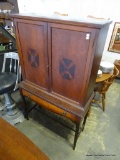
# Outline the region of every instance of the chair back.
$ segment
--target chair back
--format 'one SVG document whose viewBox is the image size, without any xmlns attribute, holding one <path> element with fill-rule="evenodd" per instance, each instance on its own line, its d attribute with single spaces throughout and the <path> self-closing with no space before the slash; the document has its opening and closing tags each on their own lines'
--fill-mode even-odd
<svg viewBox="0 0 120 160">
<path fill-rule="evenodd" d="M 116 77 L 119 73 L 119 71 L 115 65 L 114 68 L 113 73 L 111 77 L 105 81 L 101 83 L 101 87 L 99 87 L 96 89 L 94 90 L 97 92 L 102 93 L 106 93 L 108 90 L 110 86 L 114 81 Z M 99 89 L 98 90 L 98 88 L 99 88 Z"/>
<path fill-rule="evenodd" d="M 3 63 L 2 72 L 13 72 L 17 75 L 15 88 L 14 89 L 15 91 L 18 87 L 18 82 L 21 81 L 21 68 L 19 64 L 19 58 L 18 53 L 12 52 L 8 52 L 10 53 L 6 53 L 4 54 L 4 58 Z M 6 60 L 9 59 L 9 61 Z"/>
</svg>

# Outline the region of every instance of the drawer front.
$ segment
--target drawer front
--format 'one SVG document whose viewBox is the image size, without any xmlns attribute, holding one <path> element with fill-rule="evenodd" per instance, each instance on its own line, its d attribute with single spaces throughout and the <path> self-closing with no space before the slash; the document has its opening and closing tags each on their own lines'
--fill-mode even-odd
<svg viewBox="0 0 120 160">
<path fill-rule="evenodd" d="M 46 109 L 50 111 L 63 116 L 69 119 L 73 122 L 75 123 L 80 121 L 80 117 L 78 117 L 62 109 L 61 109 L 54 105 L 48 102 L 47 101 L 40 98 L 33 94 L 28 92 L 29 91 L 22 90 L 22 94 L 27 97 L 39 104 Z"/>
</svg>

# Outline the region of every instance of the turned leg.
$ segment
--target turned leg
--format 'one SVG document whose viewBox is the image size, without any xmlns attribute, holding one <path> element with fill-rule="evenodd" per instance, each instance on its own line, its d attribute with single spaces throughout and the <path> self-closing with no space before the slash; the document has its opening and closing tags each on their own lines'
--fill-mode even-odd
<svg viewBox="0 0 120 160">
<path fill-rule="evenodd" d="M 74 140 L 73 150 L 75 150 L 76 145 L 77 141 L 78 138 L 80 133 L 79 132 L 80 126 L 79 122 L 77 125 L 76 123 L 76 128 Z"/>
<path fill-rule="evenodd" d="M 76 145 L 78 137 L 79 137 L 81 131 L 83 131 L 85 126 L 86 122 L 89 112 L 90 111 L 88 111 L 84 118 L 84 119 L 81 130 L 80 132 L 80 123 L 78 123 L 76 124 L 76 128 L 74 140 L 73 150 L 75 150 Z"/>
<path fill-rule="evenodd" d="M 19 87 L 21 97 L 22 97 L 24 107 L 25 111 L 25 117 L 28 121 L 29 120 L 28 111 L 28 107 L 27 109 L 25 98 L 22 93 L 22 89 L 20 88 Z"/>
<path fill-rule="evenodd" d="M 82 132 L 84 130 L 87 118 L 89 114 L 89 111 L 88 111 L 85 116 L 84 119 L 82 126 Z"/>
</svg>

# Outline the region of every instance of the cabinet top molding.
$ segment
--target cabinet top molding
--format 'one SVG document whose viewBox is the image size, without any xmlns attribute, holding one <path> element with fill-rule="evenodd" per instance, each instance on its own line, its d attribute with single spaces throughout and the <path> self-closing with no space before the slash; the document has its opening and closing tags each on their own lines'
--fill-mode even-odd
<svg viewBox="0 0 120 160">
<path fill-rule="evenodd" d="M 38 20 L 46 22 L 46 21 L 52 23 L 59 23 L 71 25 L 84 26 L 90 27 L 101 28 L 106 24 L 108 24 L 112 23 L 112 21 L 108 19 L 90 18 L 92 17 L 81 18 L 75 17 L 77 18 L 73 17 L 75 18 L 69 16 L 55 15 L 53 14 L 52 16 L 42 15 L 34 13 L 25 13 L 23 14 L 11 14 L 10 17 L 13 18 L 19 18 L 31 20 L 34 19 L 32 20 L 37 20 L 38 22 Z"/>
</svg>

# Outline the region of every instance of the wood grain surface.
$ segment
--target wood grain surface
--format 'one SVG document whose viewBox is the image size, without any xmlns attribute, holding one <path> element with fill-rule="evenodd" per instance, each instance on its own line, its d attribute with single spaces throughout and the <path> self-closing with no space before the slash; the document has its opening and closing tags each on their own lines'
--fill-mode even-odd
<svg viewBox="0 0 120 160">
<path fill-rule="evenodd" d="M 7 122 L 1 118 L 0 119 L 0 160 L 47 160 L 49 159 L 35 144 L 24 135 L 18 130 Z"/>
</svg>

